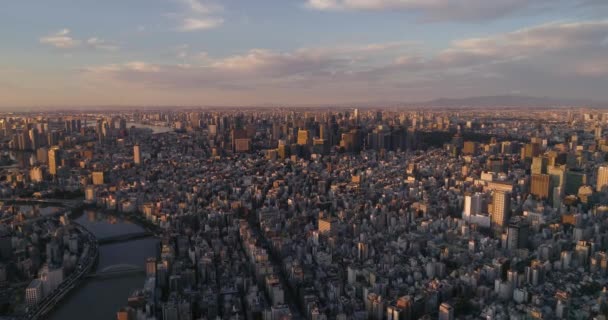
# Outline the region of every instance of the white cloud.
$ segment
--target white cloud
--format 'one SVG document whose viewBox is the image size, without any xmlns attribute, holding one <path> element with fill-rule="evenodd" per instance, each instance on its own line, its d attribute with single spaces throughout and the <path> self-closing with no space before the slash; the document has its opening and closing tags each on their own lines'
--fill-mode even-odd
<svg viewBox="0 0 608 320">
<path fill-rule="evenodd" d="M 69 29 L 63 29 L 59 31 L 50 35 L 40 38 L 40 43 L 50 45 L 57 48 L 63 49 L 67 49 L 76 47 L 80 45 L 82 41 L 74 39 L 69 35 L 70 31 Z"/>
<path fill-rule="evenodd" d="M 526 87 L 528 92 L 548 95 L 559 88 L 558 93 L 579 93 L 605 95 L 604 91 L 597 89 L 602 80 L 608 81 L 608 49 L 601 44 L 608 32 L 608 20 L 570 23 L 553 23 L 480 38 L 461 39 L 453 42 L 449 47 L 430 55 L 419 54 L 417 46 L 406 42 L 394 42 L 298 49 L 285 52 L 263 49 L 254 49 L 238 54 L 222 57 L 211 57 L 205 53 L 189 55 L 184 63 L 163 65 L 140 62 L 91 67 L 85 73 L 106 82 L 117 82 L 126 85 L 133 83 L 150 88 L 183 91 L 188 89 L 235 91 L 261 90 L 268 93 L 305 90 L 311 95 L 334 92 L 345 97 L 369 94 L 370 98 L 399 97 L 407 90 L 415 90 L 419 94 L 448 96 L 466 94 L 474 95 L 476 90 L 502 93 Z"/>
<path fill-rule="evenodd" d="M 86 40 L 82 40 L 73 38 L 70 34 L 70 30 L 66 28 L 47 36 L 40 38 L 40 43 L 53 46 L 53 47 L 61 49 L 87 48 L 91 49 L 113 51 L 118 50 L 119 47 L 104 40 L 96 37 L 91 37 Z"/>
<path fill-rule="evenodd" d="M 208 15 L 214 13 L 219 12 L 223 10 L 223 6 L 219 4 L 211 2 L 202 2 L 198 0 L 179 0 L 190 10 L 195 13 Z"/>
<path fill-rule="evenodd" d="M 460 21 L 464 22 L 496 19 L 509 15 L 523 12 L 528 13 L 543 13 L 553 9 L 561 8 L 569 11 L 576 10 L 580 12 L 587 12 L 591 9 L 607 6 L 605 0 L 536 0 L 532 1 L 526 0 L 306 0 L 305 5 L 309 8 L 322 11 L 399 11 L 416 14 L 426 20 L 439 21 Z"/>
<path fill-rule="evenodd" d="M 167 14 L 168 17 L 180 20 L 179 25 L 176 30 L 184 32 L 200 31 L 207 30 L 219 27 L 224 23 L 224 19 L 216 13 L 222 12 L 224 9 L 222 5 L 208 0 L 176 0 L 181 4 L 184 9 L 181 13 L 173 13 Z"/>
<path fill-rule="evenodd" d="M 223 24 L 224 20 L 221 18 L 184 18 L 182 22 L 178 29 L 181 31 L 192 31 L 212 29 L 217 27 Z"/>
<path fill-rule="evenodd" d="M 113 44 L 111 44 L 104 40 L 99 38 L 94 37 L 90 37 L 92 38 L 87 39 L 86 44 L 90 47 L 96 49 L 111 51 L 114 51 L 119 49 L 119 47 Z"/>
</svg>

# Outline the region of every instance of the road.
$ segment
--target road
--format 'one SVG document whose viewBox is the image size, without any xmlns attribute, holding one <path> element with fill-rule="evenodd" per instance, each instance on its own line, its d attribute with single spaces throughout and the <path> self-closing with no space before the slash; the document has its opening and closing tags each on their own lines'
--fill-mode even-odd
<svg viewBox="0 0 608 320">
<path fill-rule="evenodd" d="M 96 264 L 99 256 L 99 248 L 96 237 L 85 228 L 76 222 L 72 222 L 79 230 L 84 235 L 87 240 L 85 247 L 88 246 L 87 248 L 81 257 L 76 270 L 67 278 L 50 294 L 42 299 L 38 304 L 29 310 L 23 317 L 23 319 L 34 320 L 41 319 L 52 310 L 69 291 L 78 286 L 79 282 L 84 279 L 86 275 L 92 271 Z"/>
</svg>

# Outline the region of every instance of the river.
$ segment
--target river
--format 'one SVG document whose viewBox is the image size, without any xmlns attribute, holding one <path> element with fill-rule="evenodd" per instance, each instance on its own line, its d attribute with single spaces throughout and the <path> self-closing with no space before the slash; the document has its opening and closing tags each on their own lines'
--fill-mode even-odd
<svg viewBox="0 0 608 320">
<path fill-rule="evenodd" d="M 151 124 L 146 124 L 134 122 L 128 122 L 127 124 L 127 128 L 132 127 L 143 129 L 148 129 L 152 130 L 152 133 L 155 134 L 171 132 L 174 130 L 170 127 Z"/>
<path fill-rule="evenodd" d="M 110 319 L 116 319 L 116 313 L 121 307 L 126 306 L 128 298 L 135 289 L 140 289 L 144 286 L 145 275 L 130 275 L 113 278 L 95 279 L 86 279 L 75 289 L 53 310 L 48 318 L 52 320 L 69 319 L 105 320 Z M 156 256 L 156 248 L 159 240 L 153 237 L 125 242 L 100 246 L 98 270 L 114 265 L 121 264 L 144 266 L 147 257 Z M 127 234 L 143 231 L 142 227 L 125 220 L 107 215 L 97 210 L 86 210 L 76 221 L 93 233 L 98 238 Z"/>
</svg>

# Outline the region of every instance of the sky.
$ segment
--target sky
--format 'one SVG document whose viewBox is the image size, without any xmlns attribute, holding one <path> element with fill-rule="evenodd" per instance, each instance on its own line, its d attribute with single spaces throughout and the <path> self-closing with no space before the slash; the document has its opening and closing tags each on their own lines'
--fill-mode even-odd
<svg viewBox="0 0 608 320">
<path fill-rule="evenodd" d="M 1 0 L 0 8 L 0 107 L 53 106 L 219 106 L 330 104 L 421 101 L 444 97 L 452 98 L 510 94 L 608 101 L 608 0 L 229 0 Z"/>
</svg>

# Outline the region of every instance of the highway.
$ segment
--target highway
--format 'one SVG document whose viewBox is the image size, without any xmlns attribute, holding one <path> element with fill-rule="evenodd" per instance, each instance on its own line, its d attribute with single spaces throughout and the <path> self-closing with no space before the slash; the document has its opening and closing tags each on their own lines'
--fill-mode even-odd
<svg viewBox="0 0 608 320">
<path fill-rule="evenodd" d="M 28 312 L 21 318 L 31 320 L 43 319 L 45 315 L 52 310 L 69 291 L 78 286 L 81 280 L 95 268 L 99 255 L 99 248 L 97 240 L 93 234 L 76 222 L 70 222 L 75 225 L 86 238 L 88 242 L 84 245 L 89 248 L 84 250 L 76 269 L 72 274 L 68 277 L 52 292 L 41 300 L 37 305 L 27 311 Z"/>
<path fill-rule="evenodd" d="M 83 204 L 83 200 L 47 199 L 22 198 L 14 198 L 10 199 L 0 199 L 0 202 L 4 202 L 6 204 L 40 204 L 55 205 L 64 207 L 64 210 L 60 210 L 50 215 L 46 215 L 40 216 L 20 222 L 15 223 L 12 221 L 15 216 L 11 216 L 0 219 L 0 224 L 4 223 L 8 224 L 12 223 L 18 225 L 35 222 L 41 220 L 61 215 L 65 213 L 70 211 L 70 209 L 74 209 L 79 207 Z"/>
</svg>

